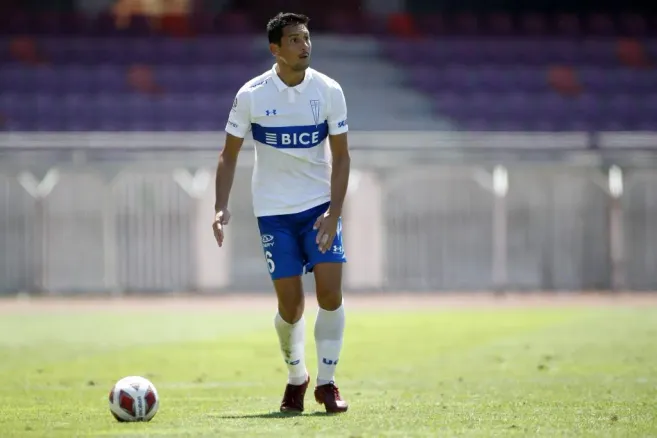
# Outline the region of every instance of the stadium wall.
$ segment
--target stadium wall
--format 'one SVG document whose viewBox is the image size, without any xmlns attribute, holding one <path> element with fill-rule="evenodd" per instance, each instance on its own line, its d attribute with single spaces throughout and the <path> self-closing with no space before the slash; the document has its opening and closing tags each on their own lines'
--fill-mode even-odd
<svg viewBox="0 0 657 438">
<path fill-rule="evenodd" d="M 603 133 L 593 151 L 587 134 L 417 133 L 352 133 L 353 169 L 345 213 L 346 289 L 368 291 L 405 290 L 508 290 L 657 289 L 657 227 L 657 165 L 653 135 Z M 251 206 L 250 183 L 253 155 L 248 149 L 241 157 L 230 205 L 234 218 L 228 229 L 226 248 L 217 248 L 210 228 L 214 198 L 214 167 L 221 133 L 60 134 L 45 133 L 0 135 L 0 292 L 95 293 L 259 291 L 271 288 Z"/>
</svg>

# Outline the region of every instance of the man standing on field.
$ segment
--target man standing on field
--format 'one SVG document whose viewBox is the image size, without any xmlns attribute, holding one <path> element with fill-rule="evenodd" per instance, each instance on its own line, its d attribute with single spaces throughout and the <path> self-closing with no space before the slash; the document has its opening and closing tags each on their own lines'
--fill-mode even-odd
<svg viewBox="0 0 657 438">
<path fill-rule="evenodd" d="M 280 408 L 283 412 L 303 412 L 305 395 L 310 379 L 305 364 L 305 340 L 304 299 L 301 275 L 313 271 L 319 308 L 314 331 L 319 366 L 314 394 L 316 400 L 330 413 L 346 412 L 348 405 L 341 397 L 334 378 L 342 346 L 345 321 L 342 292 L 342 264 L 346 262 L 342 239 L 341 215 L 348 184 L 350 164 L 347 136 L 348 131 L 346 102 L 340 85 L 332 79 L 310 68 L 311 44 L 307 16 L 290 13 L 280 13 L 268 22 L 267 29 L 270 50 L 276 61 L 272 69 L 247 82 L 238 92 L 227 122 L 225 145 L 220 155 L 217 172 L 214 232 L 218 245 L 222 246 L 225 229 L 230 217 L 227 207 L 238 155 L 245 136 L 250 130 L 254 139 L 256 158 L 252 182 L 253 207 L 257 219 L 266 262 L 278 299 L 278 312 L 274 320 L 281 348 L 288 370 L 288 381 Z M 331 155 L 327 155 L 327 137 Z"/>
</svg>

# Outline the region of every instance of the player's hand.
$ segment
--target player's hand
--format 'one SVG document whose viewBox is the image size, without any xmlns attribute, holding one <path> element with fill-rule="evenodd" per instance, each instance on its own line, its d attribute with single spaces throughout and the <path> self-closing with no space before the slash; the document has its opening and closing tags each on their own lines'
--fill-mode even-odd
<svg viewBox="0 0 657 438">
<path fill-rule="evenodd" d="M 224 239 L 224 226 L 227 225 L 230 219 L 230 214 L 228 210 L 219 210 L 215 215 L 214 220 L 212 226 L 214 233 L 214 235 L 219 247 L 222 247 Z"/>
<path fill-rule="evenodd" d="M 313 228 L 314 230 L 318 230 L 316 238 L 316 242 L 321 253 L 325 253 L 330 248 L 337 233 L 337 228 L 339 216 L 331 214 L 329 210 L 317 218 Z"/>
</svg>

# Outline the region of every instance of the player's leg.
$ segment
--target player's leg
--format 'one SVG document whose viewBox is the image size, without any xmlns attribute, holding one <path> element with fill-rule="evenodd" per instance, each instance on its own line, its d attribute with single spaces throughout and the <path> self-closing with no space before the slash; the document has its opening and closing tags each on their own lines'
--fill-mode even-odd
<svg viewBox="0 0 657 438">
<path fill-rule="evenodd" d="M 307 230 L 304 239 L 304 248 L 308 261 L 307 270 L 314 272 L 317 299 L 319 307 L 314 330 L 318 362 L 317 385 L 315 391 L 315 397 L 318 402 L 325 405 L 326 410 L 333 413 L 342 412 L 348 410 L 348 404 L 341 398 L 340 393 L 335 383 L 335 372 L 338 364 L 343 343 L 345 324 L 345 314 L 342 291 L 342 275 L 343 265 L 346 261 L 342 240 L 341 220 L 338 225 L 338 232 L 329 250 L 322 254 L 319 250 L 315 241 L 317 230 Z"/>
<path fill-rule="evenodd" d="M 318 305 L 318 309 L 314 332 L 318 357 L 318 363 L 317 386 L 325 385 L 335 381 L 335 370 L 338 363 L 342 348 L 345 325 L 345 314 L 342 293 L 342 262 L 323 262 L 317 264 L 313 267 Z"/>
<path fill-rule="evenodd" d="M 303 315 L 304 305 L 304 296 L 300 276 L 274 279 L 274 286 L 278 300 L 278 311 L 275 317 L 275 326 L 279 340 L 279 346 L 288 369 L 288 378 L 287 383 L 280 407 L 281 412 L 298 413 L 303 412 L 305 395 L 310 380 L 305 363 L 305 319 Z"/>
<path fill-rule="evenodd" d="M 304 408 L 304 399 L 309 380 L 305 362 L 305 320 L 303 316 L 304 306 L 304 296 L 300 277 L 303 271 L 303 254 L 296 233 L 287 226 L 284 216 L 258 217 L 258 221 L 266 261 L 274 286 L 278 302 L 278 311 L 275 317 L 274 322 L 279 340 L 279 346 L 288 369 L 288 381 L 280 408 L 284 412 L 302 412 Z"/>
<path fill-rule="evenodd" d="M 301 385 L 305 383 L 308 375 L 305 363 L 305 319 L 303 315 L 304 305 L 304 296 L 300 276 L 294 276 L 274 280 L 274 286 L 278 300 L 278 311 L 275 317 L 274 324 L 278 335 L 280 347 L 285 362 L 288 368 L 288 383 L 292 385 Z"/>
</svg>

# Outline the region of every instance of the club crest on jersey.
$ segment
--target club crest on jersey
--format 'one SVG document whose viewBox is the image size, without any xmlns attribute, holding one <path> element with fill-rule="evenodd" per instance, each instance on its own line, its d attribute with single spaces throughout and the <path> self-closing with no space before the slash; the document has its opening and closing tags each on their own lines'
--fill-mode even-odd
<svg viewBox="0 0 657 438">
<path fill-rule="evenodd" d="M 310 100 L 310 104 L 313 117 L 316 126 L 319 125 L 320 107 L 320 101 L 318 100 Z"/>
</svg>

